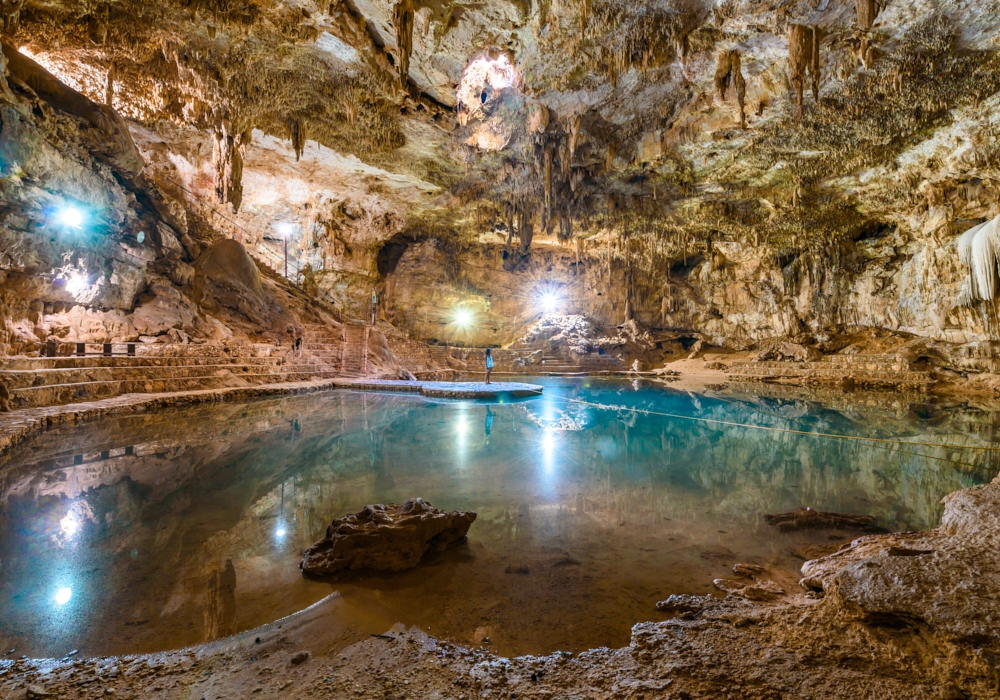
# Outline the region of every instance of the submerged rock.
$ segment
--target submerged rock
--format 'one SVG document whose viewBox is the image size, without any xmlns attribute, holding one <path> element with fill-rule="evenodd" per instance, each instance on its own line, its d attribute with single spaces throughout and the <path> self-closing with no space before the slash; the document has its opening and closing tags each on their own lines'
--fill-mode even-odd
<svg viewBox="0 0 1000 700">
<path fill-rule="evenodd" d="M 878 532 L 883 531 L 876 524 L 875 518 L 871 516 L 817 511 L 809 507 L 800 509 L 790 512 L 763 516 L 769 524 L 776 526 L 780 531 L 785 532 L 807 529 L 833 529 L 842 528 Z"/>
<path fill-rule="evenodd" d="M 422 499 L 407 499 L 403 504 L 369 505 L 359 512 L 336 519 L 328 528 L 324 538 L 305 551 L 300 567 L 304 573 L 316 575 L 329 575 L 345 570 L 367 569 L 386 572 L 398 572 L 414 567 L 426 553 L 443 551 L 463 541 L 478 514 L 472 511 L 454 511 L 449 513 L 437 509 Z"/>
</svg>

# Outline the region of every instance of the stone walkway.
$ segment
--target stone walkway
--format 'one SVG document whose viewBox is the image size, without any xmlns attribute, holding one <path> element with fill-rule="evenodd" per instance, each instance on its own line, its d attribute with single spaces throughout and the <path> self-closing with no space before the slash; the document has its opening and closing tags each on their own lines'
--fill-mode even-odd
<svg viewBox="0 0 1000 700">
<path fill-rule="evenodd" d="M 367 391 L 420 393 L 425 396 L 443 398 L 477 398 L 524 397 L 541 395 L 543 386 L 515 383 L 463 383 L 351 379 L 337 378 L 258 385 L 254 386 L 143 394 L 133 393 L 95 401 L 18 410 L 0 414 L 0 453 L 21 441 L 50 427 L 119 414 L 138 413 L 170 407 L 209 402 L 236 401 L 268 396 L 304 394 L 333 389 L 349 389 Z"/>
</svg>

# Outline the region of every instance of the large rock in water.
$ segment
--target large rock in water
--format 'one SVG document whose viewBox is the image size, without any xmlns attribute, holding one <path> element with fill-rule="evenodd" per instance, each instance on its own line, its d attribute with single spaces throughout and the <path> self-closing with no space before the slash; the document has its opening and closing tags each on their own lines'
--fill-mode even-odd
<svg viewBox="0 0 1000 700">
<path fill-rule="evenodd" d="M 329 527 L 324 538 L 305 551 L 300 567 L 304 573 L 315 575 L 330 575 L 344 570 L 365 569 L 387 572 L 398 572 L 414 567 L 427 552 L 439 552 L 454 546 L 464 540 L 477 515 L 474 511 L 454 511 L 449 513 L 437 509 L 422 499 L 408 499 L 403 504 L 369 505 L 359 512 L 335 519 Z"/>
</svg>

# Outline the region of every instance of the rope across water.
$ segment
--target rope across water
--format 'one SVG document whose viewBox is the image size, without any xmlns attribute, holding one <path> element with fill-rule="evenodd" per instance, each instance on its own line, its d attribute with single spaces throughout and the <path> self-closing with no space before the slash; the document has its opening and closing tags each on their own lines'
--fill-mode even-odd
<svg viewBox="0 0 1000 700">
<path fill-rule="evenodd" d="M 772 426 L 759 425 L 640 408 L 597 403 L 553 394 L 549 394 L 549 398 L 602 410 L 624 411 L 723 426 L 797 435 L 816 438 L 841 440 L 873 444 L 887 449 L 898 448 L 902 451 L 928 459 L 942 461 L 974 468 L 981 468 L 980 466 L 944 457 L 939 457 L 918 452 L 911 452 L 901 449 L 909 447 L 922 447 L 993 452 L 1000 452 L 1000 445 L 962 445 L 859 436 L 817 432 Z"/>
</svg>

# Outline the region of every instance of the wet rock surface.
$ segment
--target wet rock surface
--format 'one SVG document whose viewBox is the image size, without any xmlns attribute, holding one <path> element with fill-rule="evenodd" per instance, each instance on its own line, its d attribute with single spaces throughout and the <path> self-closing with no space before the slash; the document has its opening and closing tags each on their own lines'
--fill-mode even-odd
<svg viewBox="0 0 1000 700">
<path fill-rule="evenodd" d="M 425 554 L 444 551 L 463 542 L 476 516 L 476 512 L 466 511 L 443 512 L 419 498 L 406 500 L 403 504 L 369 505 L 359 512 L 336 519 L 327 529 L 326 537 L 305 551 L 300 567 L 303 573 L 316 576 L 329 576 L 345 570 L 368 570 L 382 572 L 399 572 L 416 566 Z"/>
</svg>

